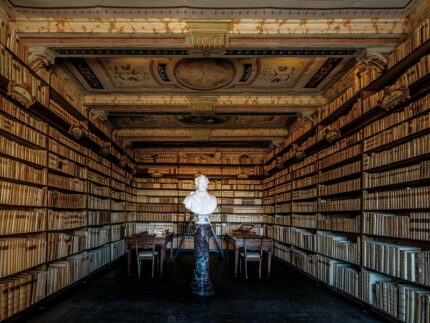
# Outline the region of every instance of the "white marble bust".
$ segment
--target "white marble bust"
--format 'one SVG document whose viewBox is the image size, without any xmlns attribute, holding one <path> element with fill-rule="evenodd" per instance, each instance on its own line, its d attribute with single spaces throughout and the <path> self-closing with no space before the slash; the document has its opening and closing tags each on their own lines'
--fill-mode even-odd
<svg viewBox="0 0 430 323">
<path fill-rule="evenodd" d="M 207 177 L 203 175 L 199 175 L 199 176 L 195 178 L 196 191 L 190 193 L 184 200 L 185 208 L 189 210 L 193 213 L 198 216 L 198 223 L 203 223 L 207 222 L 207 216 L 211 215 L 215 211 L 217 207 L 217 200 L 215 196 L 211 195 L 207 192 L 209 181 Z"/>
</svg>

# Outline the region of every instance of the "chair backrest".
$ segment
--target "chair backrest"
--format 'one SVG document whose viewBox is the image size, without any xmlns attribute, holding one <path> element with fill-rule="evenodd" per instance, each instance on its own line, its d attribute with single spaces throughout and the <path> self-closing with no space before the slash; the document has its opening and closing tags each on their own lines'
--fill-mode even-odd
<svg viewBox="0 0 430 323">
<path fill-rule="evenodd" d="M 244 251 L 245 255 L 246 255 L 248 251 L 258 251 L 260 255 L 261 256 L 262 256 L 263 250 L 263 239 L 250 239 L 250 240 L 245 238 L 244 241 Z"/>
<path fill-rule="evenodd" d="M 153 252 L 155 249 L 155 235 L 146 235 L 135 239 L 135 247 L 137 252 L 140 249 L 147 249 L 145 250 L 152 249 Z"/>
</svg>

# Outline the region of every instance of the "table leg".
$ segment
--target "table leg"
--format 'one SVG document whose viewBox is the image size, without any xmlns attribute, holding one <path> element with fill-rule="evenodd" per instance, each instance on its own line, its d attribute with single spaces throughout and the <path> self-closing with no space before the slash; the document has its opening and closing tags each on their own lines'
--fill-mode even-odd
<svg viewBox="0 0 430 323">
<path fill-rule="evenodd" d="M 272 257 L 272 253 L 270 250 L 268 253 L 268 278 L 270 278 L 271 271 Z"/>
<path fill-rule="evenodd" d="M 128 268 L 127 266 L 128 270 L 128 274 L 130 277 L 131 273 L 131 250 L 129 247 L 127 250 L 127 258 Z"/>
<path fill-rule="evenodd" d="M 163 246 L 160 251 L 161 252 L 160 259 L 160 277 L 162 277 L 163 273 L 163 269 L 165 254 L 165 247 Z"/>
<path fill-rule="evenodd" d="M 236 247 L 235 250 L 235 261 L 234 268 L 235 266 L 234 276 L 236 279 L 237 275 L 238 264 L 239 256 L 239 248 Z"/>
</svg>

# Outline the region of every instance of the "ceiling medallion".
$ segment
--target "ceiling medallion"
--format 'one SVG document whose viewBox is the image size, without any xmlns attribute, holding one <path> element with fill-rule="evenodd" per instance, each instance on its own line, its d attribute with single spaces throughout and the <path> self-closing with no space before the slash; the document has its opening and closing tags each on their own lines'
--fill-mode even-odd
<svg viewBox="0 0 430 323">
<path fill-rule="evenodd" d="M 228 86 L 233 81 L 235 74 L 234 66 L 228 59 L 212 58 L 193 58 L 191 59 L 186 59 L 179 61 L 175 68 L 175 75 L 180 85 L 189 89 L 203 91 L 219 89 Z"/>
</svg>

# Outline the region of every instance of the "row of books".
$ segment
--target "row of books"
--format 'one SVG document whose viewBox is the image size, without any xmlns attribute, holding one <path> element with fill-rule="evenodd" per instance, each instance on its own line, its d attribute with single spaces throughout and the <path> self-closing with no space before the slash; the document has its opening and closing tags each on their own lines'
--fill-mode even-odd
<svg viewBox="0 0 430 323">
<path fill-rule="evenodd" d="M 96 210 L 98 211 L 93 210 L 92 211 L 88 211 L 88 224 L 91 226 L 96 226 L 106 224 L 110 224 L 111 220 L 111 213 L 110 211 Z"/>
<path fill-rule="evenodd" d="M 30 127 L 35 129 L 45 135 L 48 131 L 48 127 L 46 123 L 40 120 L 35 118 L 16 105 L 11 101 L 10 101 L 4 96 L 0 93 L 0 110 L 6 114 L 20 121 L 26 125 Z"/>
<path fill-rule="evenodd" d="M 29 238 L 10 238 L 0 239 L 0 278 L 4 277 L 29 269 L 45 262 L 46 258 L 46 240 L 42 235 Z"/>
<path fill-rule="evenodd" d="M 111 190 L 111 192 L 110 197 L 115 200 L 119 200 L 124 201 L 126 200 L 126 192 L 122 191 Z M 136 202 L 136 198 L 134 198 L 134 202 Z"/>
<path fill-rule="evenodd" d="M 326 185 L 319 185 L 318 190 L 318 195 L 321 196 L 325 196 L 337 194 L 341 193 L 345 193 L 357 191 L 361 190 L 361 178 L 357 178 L 355 179 L 349 180 L 332 184 Z"/>
<path fill-rule="evenodd" d="M 125 226 L 124 226 L 120 224 L 115 224 L 117 225 L 111 225 L 110 232 L 111 234 L 110 241 L 117 241 L 123 239 L 125 235 Z"/>
<path fill-rule="evenodd" d="M 416 138 L 403 144 L 394 147 L 390 149 L 364 156 L 364 170 L 370 170 L 374 168 L 383 166 L 391 164 L 397 162 L 402 161 L 430 153 L 430 147 L 428 143 L 430 139 L 430 134 L 417 138 Z"/>
<path fill-rule="evenodd" d="M 111 212 L 111 223 L 124 223 L 128 221 L 135 221 L 135 217 L 136 213 L 134 212 L 124 213 L 126 212 Z"/>
<path fill-rule="evenodd" d="M 88 208 L 94 210 L 110 210 L 111 208 L 111 201 L 110 199 L 100 198 L 95 196 L 89 195 L 88 196 Z"/>
<path fill-rule="evenodd" d="M 376 188 L 382 186 L 387 186 L 396 184 L 413 182 L 414 181 L 418 181 L 430 178 L 430 161 L 424 161 L 417 164 L 412 165 L 383 172 L 371 173 L 364 173 L 364 188 Z"/>
<path fill-rule="evenodd" d="M 0 210 L 0 235 L 8 235 L 24 233 L 31 232 L 40 232 L 45 230 L 46 226 L 46 213 L 44 209 L 36 209 L 34 210 Z"/>
<path fill-rule="evenodd" d="M 47 161 L 46 156 L 46 151 L 39 149 L 34 149 L 20 144 L 14 141 L 0 135 L 0 151 L 4 154 L 18 159 L 36 164 L 41 166 L 45 166 Z"/>
<path fill-rule="evenodd" d="M 362 169 L 362 165 L 360 160 L 329 170 L 324 172 L 320 172 L 319 181 L 320 183 L 324 183 L 330 181 L 360 173 Z"/>
<path fill-rule="evenodd" d="M 314 185 L 318 184 L 318 175 L 313 175 L 306 177 L 295 180 L 292 183 L 292 188 L 293 190 L 303 188 Z"/>
<path fill-rule="evenodd" d="M 49 127 L 49 137 L 55 141 L 56 141 L 69 148 L 72 149 L 80 154 L 84 156 L 88 156 L 88 148 L 79 144 L 79 143 L 71 139 L 65 135 L 55 128 L 53 127 Z"/>
<path fill-rule="evenodd" d="M 318 208 L 318 204 L 317 201 L 311 201 L 307 202 L 293 202 L 292 205 L 292 212 L 301 212 L 312 213 L 317 212 Z"/>
<path fill-rule="evenodd" d="M 87 211 L 83 210 L 77 211 L 66 211 L 48 210 L 48 216 L 47 220 L 48 224 L 48 231 L 53 230 L 63 230 L 68 229 L 81 228 L 87 226 Z"/>
<path fill-rule="evenodd" d="M 27 164 L 12 159 L 6 158 L 0 156 L 0 177 L 26 182 L 34 184 L 39 184 L 43 185 L 46 184 L 45 174 L 42 169 L 35 168 Z"/>
<path fill-rule="evenodd" d="M 87 158 L 83 155 L 56 141 L 57 140 L 49 139 L 49 143 L 48 145 L 49 151 L 68 159 L 76 163 L 81 165 L 85 165 L 86 164 L 86 160 Z"/>
<path fill-rule="evenodd" d="M 361 233 L 361 216 L 351 216 L 339 214 L 319 214 L 318 217 L 317 227 L 318 229 L 338 231 L 344 232 Z"/>
<path fill-rule="evenodd" d="M 364 150 L 365 152 L 373 150 L 380 147 L 397 141 L 401 139 L 418 133 L 424 131 L 428 130 L 428 126 L 430 121 L 430 113 L 425 114 L 401 123 L 400 124 L 382 131 L 377 134 L 370 137 L 364 140 Z"/>
<path fill-rule="evenodd" d="M 111 195 L 111 191 L 109 187 L 105 186 L 101 186 L 95 185 L 96 184 L 90 182 L 89 185 L 89 193 L 93 195 L 96 195 L 102 197 L 109 198 Z"/>
<path fill-rule="evenodd" d="M 305 199 L 316 198 L 318 193 L 318 189 L 315 187 L 312 188 L 303 190 L 296 190 L 292 192 L 292 200 L 298 200 Z"/>
<path fill-rule="evenodd" d="M 18 121 L 16 121 L 4 115 L 0 119 L 0 130 L 31 143 L 38 146 L 42 148 L 46 148 L 46 142 L 47 136 L 44 134 Z"/>
<path fill-rule="evenodd" d="M 319 201 L 318 210 L 321 212 L 327 212 L 350 211 L 360 211 L 361 209 L 361 198 L 343 198 L 341 199 L 331 199 L 333 200 L 325 199 L 320 199 Z"/>
<path fill-rule="evenodd" d="M 0 204 L 7 205 L 21 206 L 42 207 L 44 206 L 45 196 L 45 190 L 41 188 L 26 185 L 3 181 L 0 180 Z"/>
<path fill-rule="evenodd" d="M 86 238 L 85 231 L 77 231 L 72 234 L 60 233 L 49 233 L 47 237 L 47 251 L 48 249 L 47 260 L 48 262 L 63 258 L 71 255 L 76 254 L 86 249 Z"/>
<path fill-rule="evenodd" d="M 103 186 L 109 186 L 110 181 L 109 177 L 106 177 L 102 175 L 92 171 L 89 169 L 88 168 L 87 175 L 87 179 L 90 181 Z"/>
<path fill-rule="evenodd" d="M 430 94 L 428 94 L 421 98 L 410 103 L 400 110 L 395 113 L 391 113 L 371 123 L 365 127 L 363 129 L 364 138 L 368 138 L 381 132 L 389 128 L 399 124 L 408 120 L 409 119 L 421 114 L 426 111 L 430 109 Z"/>
<path fill-rule="evenodd" d="M 312 214 L 292 214 L 291 219 L 291 225 L 296 227 L 311 228 L 317 228 L 317 216 Z"/>
<path fill-rule="evenodd" d="M 267 229 L 266 233 L 268 237 L 273 239 L 287 244 L 291 244 L 291 227 L 272 225 L 273 226 L 268 226 Z"/>
<path fill-rule="evenodd" d="M 418 25 L 413 31 L 408 38 L 399 45 L 396 48 L 387 58 L 387 67 L 390 68 L 392 67 L 401 60 L 410 54 L 416 49 L 426 42 L 430 39 L 430 25 L 429 18 L 427 18 Z"/>
<path fill-rule="evenodd" d="M 368 193 L 364 195 L 363 206 L 365 210 L 386 210 L 419 209 L 426 209 L 430 208 L 430 199 L 428 198 L 430 193 L 430 189 L 429 185 L 424 187 L 416 187 L 396 190 Z"/>
<path fill-rule="evenodd" d="M 274 212 L 278 214 L 285 213 L 290 213 L 292 210 L 292 204 L 290 203 L 281 203 L 283 204 L 279 204 L 275 205 Z"/>
<path fill-rule="evenodd" d="M 29 271 L 0 280 L 0 321 L 3 321 L 17 313 L 22 311 L 46 297 L 46 290 L 47 274 L 45 270 L 41 269 L 34 269 L 36 270 Z"/>
<path fill-rule="evenodd" d="M 341 150 L 328 156 L 324 158 L 319 160 L 319 169 L 321 170 L 325 168 L 330 167 L 338 163 L 348 159 L 352 158 L 361 154 L 362 150 L 362 148 L 360 144 L 356 144 L 354 145 L 349 147 Z"/>
<path fill-rule="evenodd" d="M 86 209 L 87 195 L 83 194 L 71 194 L 65 193 L 58 191 L 53 191 L 49 190 L 48 193 L 48 201 L 47 205 L 51 208 L 74 209 Z M 88 200 L 91 200 L 91 196 L 88 196 Z"/>
<path fill-rule="evenodd" d="M 87 168 L 76 164 L 72 161 L 61 157 L 52 153 L 48 153 L 48 166 L 49 168 L 70 176 L 77 177 L 84 179 L 86 179 L 87 175 Z"/>
<path fill-rule="evenodd" d="M 60 176 L 55 174 L 49 173 L 48 176 L 48 186 L 56 188 L 68 190 L 82 193 L 86 193 L 87 189 L 87 183 L 84 181 L 78 178 L 73 178 Z"/>
<path fill-rule="evenodd" d="M 105 226 L 101 227 L 89 227 L 85 232 L 87 239 L 87 248 L 89 249 L 98 247 L 107 243 L 110 242 L 110 226 Z"/>
<path fill-rule="evenodd" d="M 323 121 L 323 120 L 335 111 L 345 103 L 352 98 L 353 98 L 356 93 L 357 89 L 356 90 L 354 86 L 349 86 L 351 87 L 346 88 L 343 92 L 336 96 L 336 98 L 324 106 L 319 110 L 318 119 L 319 122 Z"/>
<path fill-rule="evenodd" d="M 325 255 L 329 257 L 334 258 L 355 264 L 360 264 L 360 249 L 361 247 L 360 242 L 360 238 L 358 237 L 356 242 L 350 241 L 346 236 L 335 233 L 328 232 L 324 231 L 317 231 L 316 238 L 316 252 Z"/>
<path fill-rule="evenodd" d="M 391 276 L 418 283 L 423 285 L 430 286 L 430 252 L 421 250 L 421 248 L 417 247 L 381 241 L 365 240 L 363 242 L 363 266 L 379 272 L 381 272 Z"/>
</svg>

